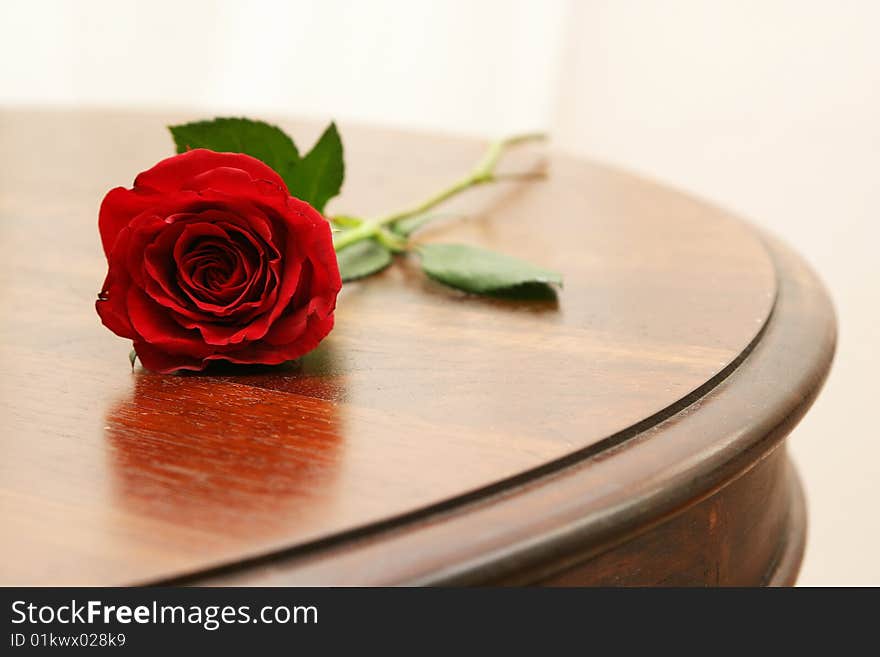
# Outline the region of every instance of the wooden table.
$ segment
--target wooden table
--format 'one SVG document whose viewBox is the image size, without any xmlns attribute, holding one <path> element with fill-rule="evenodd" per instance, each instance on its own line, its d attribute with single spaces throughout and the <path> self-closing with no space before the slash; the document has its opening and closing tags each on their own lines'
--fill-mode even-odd
<svg viewBox="0 0 880 657">
<path fill-rule="evenodd" d="M 794 582 L 805 541 L 805 501 L 782 442 L 816 397 L 831 363 L 836 325 L 827 295 L 809 268 L 785 246 L 713 206 L 615 169 L 552 155 L 547 181 L 501 185 L 465 196 L 450 211 L 467 215 L 425 232 L 423 238 L 478 244 L 527 258 L 563 272 L 567 284 L 556 300 L 517 301 L 469 297 L 427 280 L 406 260 L 371 280 L 346 285 L 338 303 L 337 327 L 320 348 L 289 369 L 220 376 L 159 376 L 127 365 L 128 344 L 102 328 L 92 306 L 105 272 L 95 223 L 102 195 L 172 152 L 164 124 L 189 117 L 114 113 L 6 111 L 0 114 L 0 240 L 2 251 L 0 350 L 2 549 L 0 583 L 38 585 L 167 583 L 266 584 L 542 583 L 549 584 L 773 584 Z M 379 213 L 416 201 L 465 171 L 482 151 L 479 142 L 341 125 L 348 155 L 348 180 L 332 210 Z M 282 122 L 305 145 L 315 137 L 317 126 Z M 510 158 L 509 169 L 525 167 L 541 155 L 528 150 Z"/>
</svg>

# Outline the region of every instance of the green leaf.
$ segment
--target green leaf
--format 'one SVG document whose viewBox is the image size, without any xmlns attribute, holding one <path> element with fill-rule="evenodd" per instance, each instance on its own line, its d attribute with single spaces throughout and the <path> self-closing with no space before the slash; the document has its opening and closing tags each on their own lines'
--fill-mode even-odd
<svg viewBox="0 0 880 657">
<path fill-rule="evenodd" d="M 331 123 L 308 153 L 302 158 L 293 140 L 281 129 L 268 123 L 242 118 L 219 118 L 194 122 L 169 127 L 179 153 L 196 148 L 204 148 L 220 152 L 234 152 L 245 153 L 262 161 L 276 171 L 283 178 L 291 195 L 307 202 L 322 213 L 328 200 L 339 194 L 344 178 L 343 145 L 335 123 Z"/>
<path fill-rule="evenodd" d="M 136 349 L 132 348 L 129 353 L 129 359 L 132 370 L 133 369 L 137 358 L 137 354 Z"/>
<path fill-rule="evenodd" d="M 490 294 L 509 293 L 518 289 L 538 286 L 562 285 L 562 276 L 558 273 L 544 269 L 513 257 L 470 246 L 457 244 L 423 244 L 418 249 L 423 269 L 428 276 L 444 284 L 469 292 L 480 294 Z"/>
<path fill-rule="evenodd" d="M 335 123 L 331 123 L 312 148 L 302 159 L 283 174 L 291 195 L 307 202 L 322 213 L 327 202 L 339 193 L 344 179 L 344 169 L 343 146 Z"/>
<path fill-rule="evenodd" d="M 392 263 L 392 256 L 389 250 L 374 240 L 369 239 L 355 243 L 343 248 L 337 253 L 337 257 L 341 276 L 343 281 L 349 281 L 368 276 L 384 269 Z"/>
<path fill-rule="evenodd" d="M 292 139 L 280 128 L 261 121 L 255 121 L 243 118 L 216 118 L 211 120 L 193 122 L 169 127 L 179 153 L 196 148 L 204 148 L 220 152 L 231 152 L 244 153 L 260 160 L 276 171 L 287 181 L 286 172 L 296 166 L 300 159 L 298 150 Z"/>
</svg>

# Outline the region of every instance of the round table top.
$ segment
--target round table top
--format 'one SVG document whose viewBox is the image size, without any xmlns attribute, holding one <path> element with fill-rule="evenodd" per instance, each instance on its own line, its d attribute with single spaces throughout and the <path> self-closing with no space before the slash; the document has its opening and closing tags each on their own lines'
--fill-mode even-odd
<svg viewBox="0 0 880 657">
<path fill-rule="evenodd" d="M 344 285 L 331 337 L 294 367 L 219 376 L 154 374 L 128 365 L 129 344 L 102 328 L 92 306 L 106 271 L 95 222 L 102 195 L 173 152 L 165 124 L 190 117 L 88 112 L 4 112 L 0 124 L 0 246 L 5 267 L 0 289 L 6 316 L 0 341 L 3 540 L 0 584 L 120 584 L 169 581 L 281 551 L 305 553 L 427 516 L 488 493 L 494 494 L 574 460 L 603 454 L 690 404 L 738 366 L 762 332 L 774 307 L 778 281 L 771 255 L 757 232 L 713 206 L 625 173 L 568 157 L 550 154 L 547 180 L 504 183 L 468 194 L 450 206 L 451 219 L 418 235 L 420 239 L 470 243 L 516 255 L 562 272 L 566 283 L 556 298 L 521 301 L 472 297 L 429 281 L 406 259 L 376 277 Z M 468 170 L 484 146 L 476 141 L 341 125 L 348 170 L 343 194 L 330 211 L 378 214 L 416 201 Z M 504 161 L 508 171 L 529 166 L 545 154 L 530 147 Z M 315 137 L 318 126 L 280 122 L 303 145 Z"/>
</svg>

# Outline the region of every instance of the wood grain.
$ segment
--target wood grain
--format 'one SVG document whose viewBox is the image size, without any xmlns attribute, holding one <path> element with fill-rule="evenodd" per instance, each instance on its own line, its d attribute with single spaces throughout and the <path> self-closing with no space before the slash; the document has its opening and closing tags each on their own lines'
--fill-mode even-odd
<svg viewBox="0 0 880 657">
<path fill-rule="evenodd" d="M 567 285 L 556 301 L 522 302 L 469 298 L 423 278 L 409 261 L 374 279 L 346 286 L 340 299 L 337 328 L 322 346 L 294 368 L 212 376 L 161 376 L 127 368 L 128 345 L 102 328 L 91 305 L 105 272 L 94 223 L 101 195 L 172 151 L 163 125 L 185 117 L 79 112 L 5 112 L 0 115 L 0 247 L 4 261 L 0 297 L 8 319 L 0 328 L 0 437 L 4 455 L 0 476 L 4 537 L 0 581 L 5 584 L 125 584 L 178 578 L 272 552 L 328 544 L 402 518 L 419 516 L 485 490 L 496 490 L 577 454 L 602 450 L 607 440 L 662 413 L 736 365 L 771 316 L 778 283 L 770 255 L 752 229 L 711 206 L 621 172 L 553 155 L 548 181 L 482 190 L 458 201 L 449 211 L 467 216 L 425 233 L 425 239 L 465 242 L 502 250 L 563 271 Z M 349 177 L 334 210 L 376 213 L 415 201 L 468 168 L 482 150 L 478 142 L 344 126 Z M 317 134 L 317 126 L 281 122 L 304 144 Z M 539 154 L 527 151 L 509 161 L 510 169 L 530 166 Z"/>
<path fill-rule="evenodd" d="M 777 241 L 766 238 L 779 276 L 779 292 L 772 316 L 747 356 L 709 390 L 647 428 L 625 431 L 612 446 L 569 460 L 541 475 L 479 496 L 441 511 L 318 549 L 290 549 L 270 557 L 176 581 L 203 584 L 447 584 L 789 585 L 795 581 L 807 536 L 803 493 L 782 443 L 818 396 L 833 358 L 836 333 L 834 314 L 823 287 L 803 261 Z"/>
<path fill-rule="evenodd" d="M 790 547 L 788 529 L 792 519 L 794 483 L 789 461 L 784 448 L 774 452 L 712 497 L 676 515 L 656 528 L 599 554 L 541 578 L 540 583 L 546 586 L 752 586 L 768 584 L 776 572 L 777 566 L 787 549 L 803 550 L 803 524 L 793 535 L 802 542 Z"/>
</svg>

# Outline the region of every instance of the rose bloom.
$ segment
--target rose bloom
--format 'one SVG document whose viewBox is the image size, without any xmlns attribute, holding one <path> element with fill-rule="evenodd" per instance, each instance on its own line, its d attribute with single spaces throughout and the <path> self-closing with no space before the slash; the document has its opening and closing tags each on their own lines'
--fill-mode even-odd
<svg viewBox="0 0 880 657">
<path fill-rule="evenodd" d="M 290 196 L 284 182 L 274 170 L 248 155 L 196 149 L 164 160 L 135 178 L 133 189 L 115 188 L 107 194 L 100 209 L 99 228 L 109 270 L 95 307 L 104 325 L 120 336 L 131 339 L 143 366 L 154 371 L 202 370 L 212 361 L 253 364 L 277 364 L 296 358 L 314 349 L 333 327 L 335 305 L 341 282 L 329 224 L 311 205 Z"/>
</svg>

